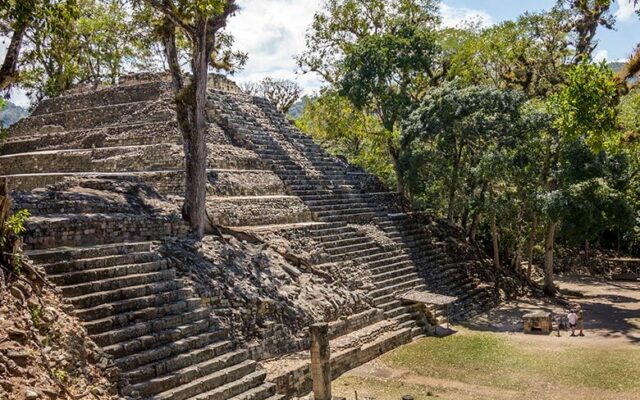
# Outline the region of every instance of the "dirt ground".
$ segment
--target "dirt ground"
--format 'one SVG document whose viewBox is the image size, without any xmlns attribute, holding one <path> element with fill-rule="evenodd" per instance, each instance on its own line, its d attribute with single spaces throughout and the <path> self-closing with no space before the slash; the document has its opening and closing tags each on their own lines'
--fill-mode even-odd
<svg viewBox="0 0 640 400">
<path fill-rule="evenodd" d="M 446 369 L 434 371 L 421 370 L 407 365 L 399 366 L 390 361 L 394 356 L 377 359 L 350 372 L 334 383 L 334 394 L 353 400 L 357 391 L 359 399 L 398 400 L 405 394 L 411 394 L 416 400 L 434 398 L 463 400 L 480 399 L 512 399 L 524 397 L 539 399 L 595 399 L 640 400 L 640 370 L 638 364 L 640 353 L 640 282 L 613 282 L 584 277 L 567 277 L 557 281 L 562 290 L 576 293 L 566 297 L 572 304 L 579 303 L 584 311 L 585 323 L 585 337 L 573 337 L 566 331 L 562 331 L 559 338 L 555 332 L 550 335 L 523 335 L 521 316 L 531 311 L 549 310 L 558 313 L 566 313 L 562 303 L 538 299 L 525 298 L 509 302 L 460 326 L 453 326 L 456 335 L 487 335 L 529 355 L 544 354 L 543 369 L 549 364 L 549 371 L 560 371 L 561 377 L 555 378 L 554 372 L 538 374 L 520 366 L 496 373 L 510 375 L 504 379 L 519 383 L 513 386 L 493 383 L 491 365 L 487 365 L 487 379 L 483 380 L 477 364 L 470 363 L 468 380 L 464 371 L 456 371 L 447 376 Z M 563 379 L 581 373 L 581 365 L 577 365 L 577 371 L 564 372 L 563 368 L 576 368 L 573 364 L 566 362 L 567 354 L 579 354 L 589 360 L 584 368 L 587 373 L 574 379 Z M 619 389 L 606 375 L 609 370 L 611 375 L 625 374 Z M 595 374 L 601 382 L 590 384 L 588 373 Z M 611 361 L 601 361 L 600 355 L 611 356 Z M 423 346 L 419 341 L 409 346 Z M 424 347 L 432 344 L 428 343 L 425 338 Z"/>
</svg>

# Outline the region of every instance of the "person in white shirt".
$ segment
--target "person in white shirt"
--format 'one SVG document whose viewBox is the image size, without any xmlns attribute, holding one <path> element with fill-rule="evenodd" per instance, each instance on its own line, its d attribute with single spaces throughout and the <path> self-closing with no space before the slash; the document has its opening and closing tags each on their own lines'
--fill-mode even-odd
<svg viewBox="0 0 640 400">
<path fill-rule="evenodd" d="M 568 318 L 569 326 L 571 330 L 571 335 L 572 337 L 576 336 L 575 333 L 576 326 L 578 317 L 574 310 L 572 309 L 568 315 L 567 318 Z"/>
</svg>

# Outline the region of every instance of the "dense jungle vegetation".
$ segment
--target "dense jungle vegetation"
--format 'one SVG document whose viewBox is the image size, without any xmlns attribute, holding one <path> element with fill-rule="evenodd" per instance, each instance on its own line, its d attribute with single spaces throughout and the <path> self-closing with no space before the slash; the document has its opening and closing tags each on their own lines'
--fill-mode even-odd
<svg viewBox="0 0 640 400">
<path fill-rule="evenodd" d="M 640 252 L 640 155 L 639 142 L 640 90 L 635 77 L 640 67 L 640 49 L 629 43 L 630 60 L 615 73 L 606 63 L 593 61 L 596 30 L 615 28 L 610 1 L 559 1 L 550 11 L 526 13 L 515 20 L 484 28 L 475 22 L 454 29 L 441 26 L 437 1 L 417 0 L 376 1 L 332 0 L 317 14 L 307 36 L 307 51 L 297 58 L 301 70 L 319 73 L 327 84 L 317 96 L 305 99 L 307 104 L 296 124 L 331 150 L 377 175 L 416 204 L 465 229 L 470 239 L 484 242 L 493 255 L 496 266 L 506 268 L 528 261 L 552 268 L 554 243 L 583 247 L 586 257 L 593 246 L 636 253 Z M 545 290 L 553 292 L 553 282 L 548 278 Z"/>
</svg>

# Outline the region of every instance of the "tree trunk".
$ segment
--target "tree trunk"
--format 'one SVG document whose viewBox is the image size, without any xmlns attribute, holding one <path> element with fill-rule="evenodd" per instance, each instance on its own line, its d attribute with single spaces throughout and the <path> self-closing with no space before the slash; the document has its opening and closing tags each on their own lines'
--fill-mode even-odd
<svg viewBox="0 0 640 400">
<path fill-rule="evenodd" d="M 193 50 L 192 63 L 193 80 L 185 87 L 180 67 L 175 39 L 176 26 L 166 17 L 162 27 L 162 39 L 175 93 L 177 122 L 183 138 L 185 177 L 185 196 L 182 211 L 183 217 L 189 224 L 197 237 L 201 238 L 210 225 L 206 213 L 207 154 L 206 139 L 206 91 L 208 67 L 208 54 L 206 48 L 206 25 L 202 24 L 195 39 L 196 44 Z"/>
<path fill-rule="evenodd" d="M 588 263 L 589 261 L 590 256 L 589 241 L 587 240 L 585 240 L 585 262 Z"/>
<path fill-rule="evenodd" d="M 553 264 L 554 248 L 555 232 L 559 221 L 552 221 L 549 226 L 545 246 L 545 253 L 544 276 L 544 285 L 543 289 L 546 295 L 555 295 L 556 290 L 553 277 Z"/>
<path fill-rule="evenodd" d="M 491 231 L 493 251 L 493 257 L 494 265 L 496 269 L 500 269 L 499 246 L 498 230 L 496 220 L 496 213 L 495 208 L 492 212 Z"/>
<path fill-rule="evenodd" d="M 459 172 L 462 155 L 463 146 L 461 144 L 459 148 L 456 152 L 454 163 L 452 169 L 452 173 L 450 185 L 449 189 L 448 204 L 447 219 L 450 223 L 454 223 L 454 218 L 455 200 L 457 189 L 459 177 Z"/>
<path fill-rule="evenodd" d="M 0 69 L 0 91 L 7 89 L 18 80 L 18 72 L 17 68 L 19 56 L 25 32 L 25 27 L 22 26 L 13 31 L 12 37 L 9 45 L 1 68 Z"/>
<path fill-rule="evenodd" d="M 528 264 L 527 269 L 527 280 L 531 280 L 532 273 L 533 257 L 533 251 L 535 244 L 536 234 L 538 222 L 538 216 L 535 212 L 533 216 L 532 224 L 528 240 L 527 249 L 527 260 Z"/>
<path fill-rule="evenodd" d="M 390 140 L 387 144 L 387 149 L 392 162 L 396 179 L 397 187 L 397 192 L 402 195 L 405 193 L 405 187 L 401 169 L 399 161 L 400 156 L 399 151 L 393 143 Z"/>
<path fill-rule="evenodd" d="M 522 250 L 518 245 L 518 247 L 515 252 L 514 263 L 514 269 L 518 276 L 522 276 L 523 275 L 522 266 Z"/>
<path fill-rule="evenodd" d="M 192 66 L 193 78 L 190 93 L 193 97 L 189 100 L 192 123 L 191 132 L 184 138 L 185 156 L 185 196 L 183 208 L 183 213 L 197 236 L 202 238 L 209 225 L 206 212 L 207 155 L 206 136 L 206 96 L 208 72 L 208 64 L 209 56 L 207 50 L 207 28 L 205 22 L 199 24 L 193 52 Z"/>
</svg>

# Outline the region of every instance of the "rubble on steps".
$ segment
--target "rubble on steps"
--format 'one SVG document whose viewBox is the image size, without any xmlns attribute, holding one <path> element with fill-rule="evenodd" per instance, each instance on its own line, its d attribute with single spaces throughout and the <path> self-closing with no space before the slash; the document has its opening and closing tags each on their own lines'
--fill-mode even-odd
<svg viewBox="0 0 640 400">
<path fill-rule="evenodd" d="M 36 293 L 31 285 L 22 280 L 17 280 L 4 290 L 0 290 L 0 398 L 8 400 L 41 400 L 52 399 L 70 400 L 83 399 L 106 400 L 117 399 L 117 388 L 113 382 L 117 382 L 118 373 L 112 362 L 88 336 L 78 319 L 69 314 L 71 306 L 63 302 L 57 293 L 45 286 L 40 293 Z"/>
<path fill-rule="evenodd" d="M 367 296 L 365 290 L 357 288 L 352 276 L 340 276 L 340 269 L 322 274 L 317 273 L 304 262 L 294 266 L 285 249 L 276 250 L 265 244 L 254 244 L 239 240 L 232 236 L 224 235 L 225 239 L 215 236 L 207 236 L 199 243 L 186 239 L 171 238 L 165 241 L 163 251 L 177 261 L 178 271 L 190 278 L 195 290 L 212 308 L 236 339 L 246 343 L 260 340 L 260 333 L 274 324 L 282 325 L 285 333 L 293 344 L 305 337 L 307 327 L 317 321 L 333 321 L 371 308 L 371 300 Z M 296 254 L 303 261 L 306 255 Z M 288 338 L 282 337 L 284 343 Z M 281 246 L 284 240 L 280 238 Z M 290 252 L 292 247 L 287 246 Z"/>
</svg>

